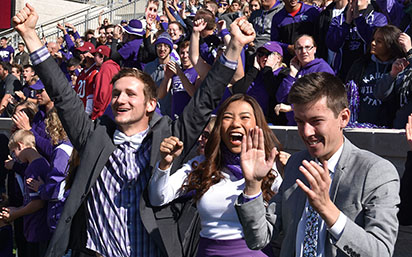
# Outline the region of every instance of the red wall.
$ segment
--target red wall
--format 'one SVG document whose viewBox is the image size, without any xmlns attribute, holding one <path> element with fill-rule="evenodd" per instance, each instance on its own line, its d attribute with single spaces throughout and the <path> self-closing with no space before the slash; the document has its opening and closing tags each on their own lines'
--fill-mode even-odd
<svg viewBox="0 0 412 257">
<path fill-rule="evenodd" d="M 12 0 L 1 0 L 0 15 L 0 29 L 7 29 L 11 27 L 11 14 Z"/>
</svg>

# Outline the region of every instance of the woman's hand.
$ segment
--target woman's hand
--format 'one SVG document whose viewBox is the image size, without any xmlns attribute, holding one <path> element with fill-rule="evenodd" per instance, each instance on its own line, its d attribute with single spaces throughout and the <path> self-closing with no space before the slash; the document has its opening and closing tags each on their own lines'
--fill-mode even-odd
<svg viewBox="0 0 412 257">
<path fill-rule="evenodd" d="M 160 149 L 161 160 L 159 164 L 159 168 L 162 170 L 165 170 L 169 168 L 173 162 L 175 158 L 177 158 L 182 153 L 183 149 L 183 142 L 181 141 L 176 137 L 170 136 L 172 137 L 165 138 L 160 145 Z"/>
<path fill-rule="evenodd" d="M 245 181 L 245 186 L 244 193 L 247 195 L 254 195 L 260 192 L 261 188 L 261 184 L 263 179 L 268 173 L 272 169 L 275 158 L 277 156 L 278 152 L 276 148 L 273 148 L 268 159 L 266 159 L 264 144 L 264 137 L 262 129 L 257 126 L 251 130 L 248 135 L 242 138 L 242 148 L 240 157 L 241 159 L 241 167 L 244 175 Z"/>
</svg>

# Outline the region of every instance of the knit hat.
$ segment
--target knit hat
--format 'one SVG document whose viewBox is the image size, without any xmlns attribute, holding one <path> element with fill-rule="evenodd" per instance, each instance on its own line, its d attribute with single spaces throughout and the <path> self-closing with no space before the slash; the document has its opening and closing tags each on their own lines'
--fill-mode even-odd
<svg viewBox="0 0 412 257">
<path fill-rule="evenodd" d="M 266 43 L 262 46 L 259 48 L 264 48 L 270 52 L 276 52 L 282 56 L 283 56 L 283 51 L 281 46 L 275 41 L 270 41 Z"/>
<path fill-rule="evenodd" d="M 111 49 L 108 46 L 104 45 L 100 45 L 100 46 L 95 49 L 95 50 L 91 52 L 93 54 L 98 52 L 104 56 L 109 57 L 110 57 L 110 53 Z"/>
<path fill-rule="evenodd" d="M 145 33 L 143 26 L 140 20 L 139 20 L 134 19 L 130 20 L 128 25 L 124 27 L 125 31 L 129 34 L 131 34 L 139 36 L 143 36 Z"/>
<path fill-rule="evenodd" d="M 161 43 L 163 43 L 169 46 L 172 51 L 173 47 L 173 42 L 169 34 L 165 32 L 164 32 L 160 34 L 155 42 L 155 46 Z"/>
<path fill-rule="evenodd" d="M 77 48 L 76 49 L 81 52 L 91 52 L 95 50 L 95 46 L 92 43 L 88 42 L 84 42 L 82 46 Z"/>
</svg>

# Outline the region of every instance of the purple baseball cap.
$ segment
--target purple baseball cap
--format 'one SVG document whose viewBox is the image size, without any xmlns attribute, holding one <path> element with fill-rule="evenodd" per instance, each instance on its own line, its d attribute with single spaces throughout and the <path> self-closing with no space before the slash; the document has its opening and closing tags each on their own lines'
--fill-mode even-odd
<svg viewBox="0 0 412 257">
<path fill-rule="evenodd" d="M 39 79 L 37 82 L 29 87 L 34 90 L 39 90 L 44 89 L 44 86 L 40 79 Z"/>
<path fill-rule="evenodd" d="M 270 52 L 276 52 L 282 56 L 283 56 L 283 51 L 281 46 L 275 41 L 270 41 L 266 43 L 262 46 L 258 48 L 264 48 Z"/>
</svg>

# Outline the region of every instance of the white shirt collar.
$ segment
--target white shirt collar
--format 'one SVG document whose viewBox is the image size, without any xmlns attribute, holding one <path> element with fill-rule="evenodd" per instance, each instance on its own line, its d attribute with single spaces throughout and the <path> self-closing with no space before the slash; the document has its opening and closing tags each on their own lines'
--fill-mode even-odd
<svg viewBox="0 0 412 257">
<path fill-rule="evenodd" d="M 126 142 L 129 142 L 131 147 L 135 149 L 136 150 L 139 148 L 144 139 L 148 133 L 149 129 L 149 126 L 147 129 L 134 135 L 130 136 L 128 136 L 119 130 L 117 128 L 115 132 L 114 131 L 113 140 L 115 145 L 119 145 Z"/>
</svg>

